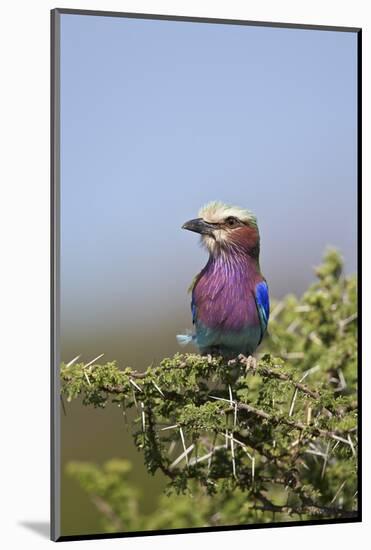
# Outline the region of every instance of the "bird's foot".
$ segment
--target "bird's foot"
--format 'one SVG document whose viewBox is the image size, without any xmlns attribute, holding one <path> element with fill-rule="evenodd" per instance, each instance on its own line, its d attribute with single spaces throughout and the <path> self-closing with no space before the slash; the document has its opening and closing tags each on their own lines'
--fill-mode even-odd
<svg viewBox="0 0 371 550">
<path fill-rule="evenodd" d="M 247 372 L 250 370 L 254 372 L 252 373 L 255 373 L 257 369 L 257 362 L 256 358 L 251 355 L 247 357 L 245 355 L 241 354 L 238 356 L 238 360 L 241 364 L 245 365 L 245 372 Z"/>
</svg>

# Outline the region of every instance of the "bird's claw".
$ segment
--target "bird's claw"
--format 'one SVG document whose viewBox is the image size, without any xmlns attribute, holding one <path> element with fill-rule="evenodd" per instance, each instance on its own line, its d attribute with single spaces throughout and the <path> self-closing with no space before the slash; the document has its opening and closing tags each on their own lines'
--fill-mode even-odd
<svg viewBox="0 0 371 550">
<path fill-rule="evenodd" d="M 250 355 L 251 356 L 246 357 L 245 355 L 241 354 L 238 357 L 239 362 L 244 365 L 245 365 L 245 372 L 247 372 L 251 369 L 254 373 L 257 369 L 257 362 L 256 358 Z"/>
</svg>

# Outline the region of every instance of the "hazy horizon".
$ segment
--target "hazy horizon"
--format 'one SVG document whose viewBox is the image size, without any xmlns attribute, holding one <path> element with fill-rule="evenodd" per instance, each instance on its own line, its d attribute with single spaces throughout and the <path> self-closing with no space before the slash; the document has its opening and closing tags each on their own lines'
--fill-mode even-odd
<svg viewBox="0 0 371 550">
<path fill-rule="evenodd" d="M 114 336 L 124 346 L 136 336 L 159 354 L 168 354 L 176 349 L 175 334 L 192 325 L 186 288 L 208 259 L 196 236 L 180 229 L 184 221 L 196 216 L 201 205 L 215 199 L 249 208 L 257 214 L 261 236 L 261 265 L 272 295 L 278 299 L 290 292 L 301 294 L 313 279 L 313 267 L 319 263 L 326 246 L 336 246 L 343 253 L 347 272 L 356 270 L 356 37 L 353 33 L 128 19 L 94 16 L 62 15 L 61 24 L 61 266 L 62 346 L 64 360 L 99 344 L 99 349 L 109 354 Z M 141 349 L 128 355 L 129 360 L 139 352 L 138 362 L 151 359 Z"/>
</svg>

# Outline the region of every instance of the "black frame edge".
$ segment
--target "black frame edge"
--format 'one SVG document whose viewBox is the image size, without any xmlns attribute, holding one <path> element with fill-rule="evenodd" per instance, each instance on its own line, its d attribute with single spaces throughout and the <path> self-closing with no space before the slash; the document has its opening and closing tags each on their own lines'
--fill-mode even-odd
<svg viewBox="0 0 371 550">
<path fill-rule="evenodd" d="M 358 301 L 357 305 L 358 311 L 358 342 L 357 371 L 358 395 L 358 431 L 359 435 L 358 442 L 358 511 L 360 518 L 362 522 L 362 510 L 363 506 L 362 499 L 363 495 L 362 486 L 362 420 L 363 416 L 362 407 L 362 29 L 357 30 L 357 271 Z"/>
<path fill-rule="evenodd" d="M 244 525 L 233 525 L 214 527 L 208 527 L 192 528 L 140 531 L 109 533 L 99 533 L 83 535 L 63 535 L 58 538 L 56 542 L 64 542 L 82 540 L 96 540 L 118 538 L 149 537 L 155 536 L 185 534 L 197 534 L 213 532 L 244 531 L 259 529 L 282 528 L 293 527 L 297 526 L 308 527 L 315 525 L 318 526 L 324 526 L 334 524 L 338 524 L 357 523 L 361 522 L 360 514 L 355 512 L 354 518 L 347 518 L 315 520 L 285 522 L 265 524 L 267 523 Z"/>
<path fill-rule="evenodd" d="M 357 27 L 335 26 L 312 24 L 303 24 L 278 22 L 258 21 L 234 19 L 214 18 L 198 16 L 183 16 L 177 15 L 128 12 L 122 12 L 99 10 L 91 10 L 63 8 L 54 8 L 59 14 L 96 16 L 129 18 L 187 22 L 236 25 L 254 26 L 298 29 L 307 30 L 332 31 L 349 32 L 357 32 L 361 29 Z"/>
<path fill-rule="evenodd" d="M 55 9 L 50 11 L 50 141 L 50 263 L 51 267 L 50 274 L 50 302 L 51 306 L 50 313 L 51 324 L 50 329 L 50 405 L 51 409 L 50 440 L 50 540 L 57 541 L 60 537 L 60 423 L 59 399 L 57 397 L 60 391 L 60 387 L 57 366 L 59 362 L 58 351 L 59 323 L 58 319 L 59 309 L 59 167 L 59 124 L 60 110 L 59 97 L 60 85 L 59 78 L 60 68 L 59 64 L 60 46 L 60 11 Z"/>
</svg>

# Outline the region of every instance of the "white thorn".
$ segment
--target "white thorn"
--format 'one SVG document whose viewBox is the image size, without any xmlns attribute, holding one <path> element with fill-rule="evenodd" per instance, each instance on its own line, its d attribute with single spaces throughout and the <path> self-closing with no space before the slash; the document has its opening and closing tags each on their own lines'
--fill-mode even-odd
<svg viewBox="0 0 371 550">
<path fill-rule="evenodd" d="M 89 385 L 91 386 L 91 383 L 88 376 L 86 372 L 84 370 L 84 375 Z"/>
<path fill-rule="evenodd" d="M 170 429 L 177 428 L 178 426 L 178 424 L 173 425 L 169 426 L 162 428 L 161 427 L 161 431 L 169 430 Z"/>
<path fill-rule="evenodd" d="M 348 433 L 348 438 L 349 444 L 351 448 L 353 456 L 357 455 L 356 454 L 354 446 L 351 438 L 349 434 Z"/>
<path fill-rule="evenodd" d="M 84 368 L 86 368 L 92 365 L 93 364 L 99 359 L 104 356 L 104 353 L 101 354 L 85 365 L 84 364 Z"/>
<path fill-rule="evenodd" d="M 231 449 L 232 463 L 232 467 L 233 475 L 236 479 L 237 478 L 236 473 L 236 464 L 235 460 L 234 445 L 234 441 L 233 436 L 230 441 L 231 441 Z"/>
<path fill-rule="evenodd" d="M 188 466 L 188 455 L 193 449 L 195 445 L 193 444 L 191 444 L 188 448 L 184 450 L 184 452 L 169 466 L 169 470 L 170 469 L 174 468 L 185 456 Z"/>
<path fill-rule="evenodd" d="M 163 397 L 165 397 L 162 391 L 159 387 L 155 381 L 152 381 L 153 384 L 158 391 L 162 396 Z"/>
<path fill-rule="evenodd" d="M 142 389 L 131 379 L 129 379 L 130 383 L 137 389 L 141 392 L 142 392 Z"/>
<path fill-rule="evenodd" d="M 79 356 L 74 357 L 70 362 L 66 364 L 66 367 L 68 367 L 75 363 L 81 356 L 82 355 L 77 355 Z"/>
<path fill-rule="evenodd" d="M 209 397 L 213 399 L 223 401 L 229 403 L 230 403 L 230 400 L 228 399 L 223 398 L 211 395 Z"/>
<path fill-rule="evenodd" d="M 141 408 L 142 424 L 142 428 L 144 433 L 145 431 L 146 426 L 145 421 L 145 417 L 144 406 L 143 402 L 140 402 Z"/>
<path fill-rule="evenodd" d="M 182 443 L 184 451 L 186 451 L 186 449 L 185 440 L 182 428 L 181 426 L 179 429 Z M 186 453 L 185 457 L 186 455 L 186 462 L 188 466 L 188 456 Z"/>
</svg>

